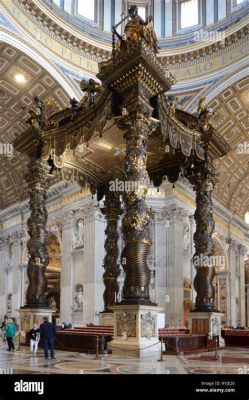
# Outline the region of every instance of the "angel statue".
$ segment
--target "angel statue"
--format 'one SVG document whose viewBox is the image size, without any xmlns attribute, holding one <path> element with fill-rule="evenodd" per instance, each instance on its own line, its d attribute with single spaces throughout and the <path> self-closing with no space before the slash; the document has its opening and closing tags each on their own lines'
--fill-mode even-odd
<svg viewBox="0 0 249 400">
<path fill-rule="evenodd" d="M 93 80 L 95 79 L 90 78 L 88 82 L 86 80 L 82 80 L 80 83 L 80 87 L 82 91 L 86 93 L 86 94 L 81 101 L 81 104 L 83 104 L 87 103 L 88 107 L 89 106 L 94 103 L 95 96 L 103 90 L 102 86 L 98 83 Z"/>
<path fill-rule="evenodd" d="M 138 8 L 136 5 L 132 5 L 128 11 L 128 15 L 120 22 L 113 27 L 113 39 L 115 43 L 114 37 L 117 36 L 118 40 L 115 47 L 114 53 L 115 55 L 115 51 L 120 52 L 125 51 L 129 47 L 134 45 L 142 40 L 144 40 L 153 50 L 156 54 L 158 51 L 157 38 L 154 30 L 152 21 L 152 17 L 150 16 L 144 21 L 138 14 Z M 116 28 L 127 19 L 128 19 L 124 32 L 124 36 L 122 36 L 117 32 Z"/>
</svg>

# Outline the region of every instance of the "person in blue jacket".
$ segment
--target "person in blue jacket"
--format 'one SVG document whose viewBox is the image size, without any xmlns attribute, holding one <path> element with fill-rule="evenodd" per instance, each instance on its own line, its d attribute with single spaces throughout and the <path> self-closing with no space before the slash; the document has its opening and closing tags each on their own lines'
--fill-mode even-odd
<svg viewBox="0 0 249 400">
<path fill-rule="evenodd" d="M 14 344 L 13 341 L 14 336 L 15 338 L 16 332 L 16 327 L 12 319 L 8 319 L 6 324 L 4 328 L 5 332 L 5 335 L 7 340 L 8 346 L 8 351 L 15 350 Z"/>
</svg>

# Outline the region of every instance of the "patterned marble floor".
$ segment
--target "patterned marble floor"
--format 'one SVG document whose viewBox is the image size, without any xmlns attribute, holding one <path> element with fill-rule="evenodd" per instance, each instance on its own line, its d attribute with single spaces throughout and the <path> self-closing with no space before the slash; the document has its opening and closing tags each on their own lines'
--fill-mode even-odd
<svg viewBox="0 0 249 400">
<path fill-rule="evenodd" d="M 214 352 L 209 352 L 179 356 L 180 361 L 184 367 L 188 374 L 249 374 L 249 349 L 245 348 L 222 348 L 217 352 L 217 356 Z"/>
<path fill-rule="evenodd" d="M 21 349 L 14 352 L 8 352 L 6 342 L 0 341 L 0 373 L 8 368 L 14 374 L 133 374 L 187 374 L 177 356 L 164 356 L 165 361 L 158 362 L 157 359 L 150 357 L 143 359 L 138 359 L 131 357 L 119 357 L 112 355 L 100 355 L 98 360 L 95 359 L 95 355 L 89 355 L 82 353 L 60 351 L 56 351 L 56 358 L 52 360 L 44 358 L 44 354 L 42 350 L 38 350 L 37 356 L 32 356 L 27 348 L 21 346 Z"/>
<path fill-rule="evenodd" d="M 209 352 L 176 356 L 164 356 L 164 361 L 158 362 L 156 358 L 148 357 L 142 359 L 138 359 L 131 357 L 120 357 L 113 355 L 102 355 L 97 361 L 94 355 L 89 355 L 81 353 L 60 351 L 56 351 L 56 359 L 52 360 L 45 360 L 43 351 L 39 350 L 37 356 L 31 356 L 28 348 L 24 347 L 14 352 L 8 352 L 6 342 L 0 341 L 0 373 L 8 368 L 10 373 L 17 374 L 124 374 L 167 374 L 165 375 L 175 374 L 249 374 L 249 350 L 245 349 L 223 349 L 218 352 L 218 356 L 216 361 L 214 352 Z"/>
</svg>

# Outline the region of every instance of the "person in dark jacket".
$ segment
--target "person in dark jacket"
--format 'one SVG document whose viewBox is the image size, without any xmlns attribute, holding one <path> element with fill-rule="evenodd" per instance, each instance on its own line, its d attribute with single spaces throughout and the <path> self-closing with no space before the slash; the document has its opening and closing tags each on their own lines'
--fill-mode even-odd
<svg viewBox="0 0 249 400">
<path fill-rule="evenodd" d="M 54 324 L 53 324 L 50 322 L 48 322 L 48 318 L 46 317 L 43 318 L 44 323 L 40 325 L 40 336 L 43 341 L 45 359 L 48 359 L 48 348 L 50 351 L 50 355 L 51 359 L 54 359 L 54 338 L 56 333 Z"/>
</svg>

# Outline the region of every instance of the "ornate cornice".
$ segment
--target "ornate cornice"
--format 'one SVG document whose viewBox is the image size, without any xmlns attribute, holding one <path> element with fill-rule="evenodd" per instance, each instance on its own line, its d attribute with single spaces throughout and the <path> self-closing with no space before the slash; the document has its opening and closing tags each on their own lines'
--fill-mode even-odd
<svg viewBox="0 0 249 400">
<path fill-rule="evenodd" d="M 86 36 L 82 39 L 83 34 L 72 28 L 61 20 L 56 17 L 50 10 L 38 3 L 31 0 L 16 0 L 16 3 L 28 17 L 38 25 L 41 29 L 60 42 L 69 49 L 75 51 L 92 60 L 97 61 L 109 59 L 111 54 L 111 45 L 105 43 L 104 40 L 95 40 L 89 36 Z M 174 69 L 187 65 L 195 64 L 200 59 L 209 60 L 218 54 L 221 55 L 229 51 L 231 47 L 235 47 L 243 39 L 248 35 L 249 29 L 245 20 L 245 26 L 239 28 L 237 31 L 230 34 L 224 39 L 224 43 L 217 42 L 207 45 L 203 42 L 203 47 L 193 49 L 193 46 L 184 46 L 179 49 L 174 47 L 174 52 L 178 52 L 178 54 L 170 55 L 164 55 L 165 50 L 162 50 L 159 55 L 162 62 Z M 167 53 L 172 50 L 166 49 Z"/>
<path fill-rule="evenodd" d="M 23 12 L 41 28 L 41 29 L 60 42 L 66 47 L 83 55 L 94 61 L 98 61 L 100 59 L 109 59 L 111 52 L 111 46 L 105 45 L 105 46 L 100 42 L 96 46 L 86 39 L 84 40 L 78 37 L 83 35 L 81 35 L 80 31 L 77 35 L 69 31 L 66 25 L 62 28 L 63 20 L 57 20 L 56 16 L 51 13 L 47 9 L 47 13 L 41 8 L 31 0 L 16 0 L 17 6 L 21 8 Z M 110 50 L 107 50 L 109 46 Z"/>
<path fill-rule="evenodd" d="M 167 221 L 172 222 L 179 222 L 183 224 L 184 220 L 188 215 L 187 211 L 183 208 L 175 204 L 173 204 L 163 208 L 160 213 L 162 218 Z"/>
<path fill-rule="evenodd" d="M 248 40 L 249 30 L 248 24 L 230 35 L 224 39 L 225 43 L 216 42 L 201 48 L 193 50 L 186 49 L 185 53 L 165 56 L 161 56 L 161 60 L 168 66 L 175 70 L 176 69 L 181 67 L 195 64 L 201 59 L 205 61 L 208 61 L 218 55 L 222 56 L 221 55 L 228 52 L 233 48 Z"/>
</svg>

